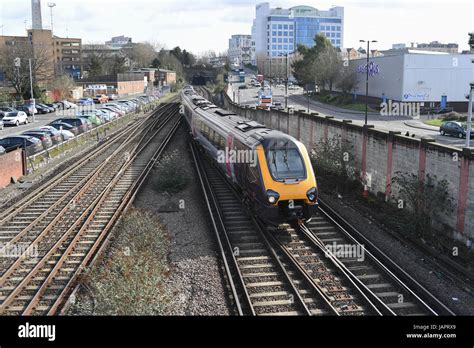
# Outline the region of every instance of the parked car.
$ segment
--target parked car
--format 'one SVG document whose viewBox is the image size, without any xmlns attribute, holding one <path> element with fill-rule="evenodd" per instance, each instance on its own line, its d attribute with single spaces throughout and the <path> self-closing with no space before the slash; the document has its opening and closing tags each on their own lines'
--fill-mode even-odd
<svg viewBox="0 0 474 348">
<path fill-rule="evenodd" d="M 121 116 L 125 115 L 125 112 L 121 109 L 110 106 L 106 107 L 104 107 L 100 110 L 104 110 L 116 113 L 119 115 L 117 116 Z"/>
<path fill-rule="evenodd" d="M 0 116 L 8 116 L 9 114 L 13 114 L 19 110 L 9 107 L 0 107 Z"/>
<path fill-rule="evenodd" d="M 103 109 L 97 109 L 95 114 L 102 118 L 105 122 L 110 122 L 117 118 L 119 116 L 118 113 L 109 110 Z"/>
<path fill-rule="evenodd" d="M 51 138 L 46 132 L 47 131 L 28 131 L 23 133 L 21 134 L 25 136 L 30 136 L 39 139 L 42 143 L 44 150 L 46 150 L 51 147 L 53 146 L 53 142 Z"/>
<path fill-rule="evenodd" d="M 59 118 L 52 122 L 52 123 L 56 123 L 60 122 L 67 123 L 77 128 L 79 134 L 87 132 L 90 128 L 88 124 L 85 119 L 79 118 Z"/>
<path fill-rule="evenodd" d="M 48 107 L 44 106 L 43 106 L 40 104 L 36 104 L 36 109 L 37 109 L 39 114 L 46 114 L 50 112 L 50 109 Z"/>
<path fill-rule="evenodd" d="M 3 117 L 2 120 L 5 125 L 13 125 L 18 126 L 21 124 L 27 124 L 28 122 L 28 117 L 26 113 L 22 111 L 17 111 L 13 112 L 9 112 L 8 115 Z"/>
<path fill-rule="evenodd" d="M 103 122 L 101 120 L 96 114 L 91 113 L 91 114 L 80 115 L 79 118 L 81 118 L 86 119 L 90 121 L 92 126 L 95 127 L 102 125 Z"/>
<path fill-rule="evenodd" d="M 242 85 L 238 87 L 239 90 L 243 90 L 248 88 L 247 87 L 246 85 Z"/>
<path fill-rule="evenodd" d="M 49 113 L 55 112 L 56 110 L 57 109 L 44 103 L 40 103 L 39 105 L 41 105 L 43 107 L 47 108 L 49 111 Z"/>
<path fill-rule="evenodd" d="M 75 136 L 79 134 L 79 132 L 78 128 L 68 123 L 60 122 L 54 122 L 47 125 L 53 127 L 58 130 L 61 131 L 65 130 L 72 133 Z"/>
<path fill-rule="evenodd" d="M 108 96 L 104 95 L 96 95 L 93 99 L 94 103 L 99 104 L 107 103 L 109 100 Z"/>
<path fill-rule="evenodd" d="M 34 137 L 28 136 L 19 135 L 17 136 L 13 136 L 0 139 L 0 146 L 1 146 L 8 150 L 16 148 L 20 148 L 25 149 L 28 156 L 38 153 L 43 151 L 43 146 L 40 140 Z"/>
<path fill-rule="evenodd" d="M 107 95 L 108 99 L 109 100 L 115 100 L 119 97 L 115 94 L 109 94 Z"/>
<path fill-rule="evenodd" d="M 30 107 L 22 105 L 18 106 L 16 106 L 16 110 L 18 111 L 22 111 L 26 113 L 28 117 L 29 116 L 33 116 L 33 112 L 31 111 L 32 109 Z"/>
<path fill-rule="evenodd" d="M 464 123 L 452 121 L 447 121 L 449 122 L 445 122 L 441 125 L 440 130 L 441 135 L 448 135 L 455 136 L 459 138 L 465 138 L 467 135 L 467 125 Z M 474 137 L 474 131 L 471 131 L 470 137 Z"/>
<path fill-rule="evenodd" d="M 91 98 L 81 98 L 79 101 L 79 105 L 83 106 L 88 105 L 93 105 L 94 103 L 93 99 Z"/>
<path fill-rule="evenodd" d="M 68 140 L 74 137 L 73 133 L 67 130 L 63 129 L 59 129 L 59 130 L 52 126 L 43 126 L 37 129 L 39 130 L 43 130 L 49 132 L 48 134 L 50 135 L 53 141 L 53 142 L 57 141 L 57 136 L 59 136 L 60 140 L 60 141 L 67 140 Z"/>
<path fill-rule="evenodd" d="M 60 132 L 56 129 L 52 127 L 40 127 L 42 128 L 37 128 L 30 131 L 25 132 L 24 135 L 25 133 L 34 132 L 44 132 L 51 137 L 51 139 L 54 145 L 61 143 L 63 139 Z"/>
<path fill-rule="evenodd" d="M 6 153 L 6 151 L 4 147 L 2 146 L 0 146 L 0 154 L 2 154 Z"/>
<path fill-rule="evenodd" d="M 59 108 L 59 104 L 57 103 L 46 103 L 48 104 L 44 104 L 47 106 L 54 109 L 54 111 L 58 110 Z"/>
<path fill-rule="evenodd" d="M 36 103 L 34 108 L 33 105 L 31 102 L 26 102 L 20 106 L 28 108 L 29 112 L 27 113 L 29 116 L 33 116 L 33 114 L 38 114 L 39 112 L 37 108 L 36 107 Z M 18 110 L 19 110 L 17 106 L 16 108 Z"/>
<path fill-rule="evenodd" d="M 4 124 L 2 118 L 3 120 L 3 116 L 0 116 L 0 130 L 3 130 L 4 128 Z"/>
</svg>

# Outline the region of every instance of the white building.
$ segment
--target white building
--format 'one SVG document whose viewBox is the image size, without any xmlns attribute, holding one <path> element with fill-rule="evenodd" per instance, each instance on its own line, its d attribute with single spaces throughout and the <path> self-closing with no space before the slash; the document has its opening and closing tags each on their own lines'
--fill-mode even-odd
<svg viewBox="0 0 474 348">
<path fill-rule="evenodd" d="M 239 66 L 252 63 L 252 35 L 233 35 L 229 41 L 228 58 L 230 65 Z"/>
<path fill-rule="evenodd" d="M 252 33 L 252 39 L 255 43 L 255 52 L 257 59 L 275 58 L 280 57 L 295 51 L 298 45 L 302 44 L 308 47 L 314 47 L 314 37 L 319 33 L 323 33 L 331 42 L 336 47 L 343 47 L 344 27 L 344 7 L 334 7 L 326 11 L 319 10 L 309 6 L 296 6 L 288 9 L 278 8 L 271 9 L 270 4 L 266 2 L 256 6 L 256 17 L 253 22 Z"/>
<path fill-rule="evenodd" d="M 444 97 L 451 106 L 460 110 L 467 109 L 467 101 L 465 97 L 469 90 L 469 83 L 474 81 L 474 54 L 450 54 L 435 52 L 410 51 L 409 53 L 371 58 L 369 69 L 369 97 L 376 98 L 380 100 L 385 99 L 401 102 L 423 102 L 427 107 L 431 103 L 439 104 Z M 349 66 L 358 73 L 358 83 L 355 91 L 357 95 L 365 96 L 366 66 L 366 59 L 349 60 Z"/>
</svg>

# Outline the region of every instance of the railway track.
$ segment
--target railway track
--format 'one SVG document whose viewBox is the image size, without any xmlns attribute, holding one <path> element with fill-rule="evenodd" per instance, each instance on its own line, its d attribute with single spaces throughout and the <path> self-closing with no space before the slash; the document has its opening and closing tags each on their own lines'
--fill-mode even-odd
<svg viewBox="0 0 474 348">
<path fill-rule="evenodd" d="M 440 301 L 417 281 L 407 273 L 389 257 L 368 240 L 354 227 L 321 201 L 318 214 L 308 223 L 297 228 L 297 233 L 309 249 L 324 249 L 335 266 L 336 266 L 358 285 L 365 295 L 373 301 L 384 315 L 454 315 L 456 314 Z"/>
<path fill-rule="evenodd" d="M 239 315 L 350 315 L 377 314 L 376 310 L 368 300 L 362 295 L 356 299 L 361 306 L 355 306 L 350 302 L 355 299 L 339 298 L 339 309 L 334 304 L 323 292 L 321 287 L 312 280 L 310 273 L 301 267 L 299 261 L 285 254 L 269 240 L 269 236 L 258 222 L 248 215 L 239 198 L 218 170 L 204 159 L 192 142 L 191 147 L 196 167 L 219 246 L 233 298 Z"/>
<path fill-rule="evenodd" d="M 171 103 L 160 106 L 153 114 L 136 122 L 100 148 L 79 162 L 72 168 L 56 177 L 12 207 L 0 223 L 0 241 L 20 250 L 18 254 L 2 258 L 0 266 L 0 315 L 54 315 L 63 302 L 78 276 L 89 262 L 120 215 L 127 207 L 179 124 L 178 104 Z"/>
<path fill-rule="evenodd" d="M 223 260 L 233 298 L 239 315 L 382 315 L 393 316 L 416 315 L 453 315 L 454 313 L 408 275 L 388 258 L 372 252 L 374 246 L 360 243 L 342 226 L 323 207 L 313 220 L 305 225 L 282 226 L 278 229 L 268 227 L 251 217 L 244 208 L 239 197 L 220 172 L 203 157 L 196 145 L 191 143 L 192 152 Z"/>
</svg>

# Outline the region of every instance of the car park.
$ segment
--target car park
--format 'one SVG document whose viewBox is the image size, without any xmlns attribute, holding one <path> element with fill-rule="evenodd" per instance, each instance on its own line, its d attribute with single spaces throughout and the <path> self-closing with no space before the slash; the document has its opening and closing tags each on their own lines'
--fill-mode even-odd
<svg viewBox="0 0 474 348">
<path fill-rule="evenodd" d="M 46 131 L 29 131 L 22 133 L 23 134 L 21 135 L 35 137 L 41 141 L 44 149 L 45 150 L 53 146 L 53 141 Z"/>
<path fill-rule="evenodd" d="M 16 107 L 17 110 L 23 111 L 29 116 L 33 116 L 34 114 L 38 114 L 38 109 L 37 111 L 36 104 L 34 108 L 32 103 L 25 103 L 21 105 Z M 28 109 L 28 111 L 24 111 L 24 107 Z M 21 107 L 22 109 L 19 108 Z"/>
<path fill-rule="evenodd" d="M 125 115 L 125 111 L 122 109 L 117 107 L 109 106 L 107 107 L 103 107 L 102 110 L 104 110 L 116 113 L 120 116 L 124 116 Z"/>
<path fill-rule="evenodd" d="M 81 134 L 87 132 L 90 128 L 87 121 L 85 119 L 81 118 L 60 118 L 56 120 L 51 123 L 56 123 L 60 122 L 67 123 L 77 128 L 79 134 Z"/>
<path fill-rule="evenodd" d="M 8 151 L 12 149 L 19 148 L 25 149 L 28 156 L 38 153 L 43 151 L 43 146 L 40 140 L 34 137 L 21 135 L 13 136 L 0 139 L 0 145 Z"/>
<path fill-rule="evenodd" d="M 91 98 L 81 98 L 78 103 L 79 105 L 84 106 L 89 105 L 93 105 L 94 103 L 93 99 Z"/>
<path fill-rule="evenodd" d="M 28 122 L 28 117 L 26 113 L 22 111 L 16 111 L 14 112 L 9 112 L 8 115 L 3 117 L 2 120 L 5 126 L 6 125 L 11 125 L 18 126 L 21 124 L 27 124 Z"/>
<path fill-rule="evenodd" d="M 59 108 L 59 104 L 55 103 L 46 103 L 45 105 L 49 107 L 54 109 L 54 111 L 58 110 Z"/>
<path fill-rule="evenodd" d="M 109 94 L 107 95 L 108 99 L 109 100 L 116 100 L 118 98 L 116 94 Z"/>
</svg>

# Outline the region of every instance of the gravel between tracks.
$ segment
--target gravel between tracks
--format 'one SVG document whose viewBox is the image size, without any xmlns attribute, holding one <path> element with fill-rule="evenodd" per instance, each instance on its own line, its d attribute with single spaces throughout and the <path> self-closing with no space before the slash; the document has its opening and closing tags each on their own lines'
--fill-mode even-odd
<svg viewBox="0 0 474 348">
<path fill-rule="evenodd" d="M 342 199 L 338 199 L 333 196 L 322 193 L 321 198 L 345 219 L 349 221 L 373 243 L 391 258 L 395 262 L 436 296 L 445 304 L 459 315 L 474 315 L 474 296 L 455 284 L 438 271 L 433 269 L 425 260 L 427 256 L 418 251 L 404 245 L 381 229 L 366 217 Z"/>
<path fill-rule="evenodd" d="M 170 315 L 229 315 L 228 295 L 222 280 L 220 258 L 216 251 L 214 235 L 208 221 L 207 212 L 202 199 L 202 193 L 198 184 L 189 148 L 187 131 L 184 125 L 181 125 L 174 138 L 169 145 L 165 154 L 177 149 L 182 159 L 182 169 L 191 178 L 190 182 L 183 191 L 173 196 L 166 193 L 158 193 L 155 189 L 158 178 L 154 170 L 137 196 L 134 205 L 137 209 L 144 208 L 156 214 L 163 224 L 167 227 L 170 239 L 170 249 L 169 258 L 170 276 L 164 280 L 163 288 L 171 302 L 168 306 Z M 184 209 L 179 209 L 180 201 L 184 202 Z"/>
</svg>

